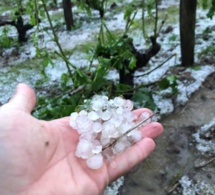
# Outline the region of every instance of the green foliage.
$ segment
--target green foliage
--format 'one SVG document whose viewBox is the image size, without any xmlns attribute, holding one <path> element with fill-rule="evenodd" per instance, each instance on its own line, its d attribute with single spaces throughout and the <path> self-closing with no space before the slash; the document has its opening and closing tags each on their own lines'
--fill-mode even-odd
<svg viewBox="0 0 215 195">
<path fill-rule="evenodd" d="M 137 103 L 139 105 L 137 106 L 143 107 L 150 108 L 148 109 L 155 110 L 156 108 L 156 103 L 155 105 L 153 97 L 153 93 L 150 89 L 146 88 L 143 88 L 139 90 L 134 93 L 133 97 L 133 101 Z"/>
<path fill-rule="evenodd" d="M 91 15 L 91 11 L 90 7 L 86 4 L 86 0 L 76 0 L 75 3 L 77 6 L 78 4 L 78 8 L 82 9 L 80 10 L 84 10 L 89 14 L 87 15 Z"/>
<path fill-rule="evenodd" d="M 97 92 L 103 88 L 103 87 L 107 85 L 107 80 L 103 78 L 107 75 L 107 74 L 109 70 L 110 60 L 105 58 L 100 58 L 99 60 L 100 62 L 95 72 L 94 73 L 93 77 L 92 86 L 91 86 L 93 91 Z"/>
<path fill-rule="evenodd" d="M 123 95 L 121 94 L 129 93 L 130 90 L 132 93 L 133 90 L 131 86 L 129 85 L 118 83 L 116 85 L 115 83 L 116 92 L 116 96 Z"/>
<path fill-rule="evenodd" d="M 172 90 L 172 94 L 177 94 L 178 92 L 177 86 L 178 86 L 177 82 L 177 78 L 176 75 L 170 75 L 166 77 L 161 80 L 158 85 L 159 85 L 160 89 L 164 90 L 168 88 L 171 88 Z"/>
<path fill-rule="evenodd" d="M 136 6 L 133 5 L 133 2 L 128 4 L 125 6 L 124 16 L 124 20 L 127 20 L 125 21 L 131 20 L 132 16 L 136 11 L 137 10 Z"/>
<path fill-rule="evenodd" d="M 213 16 L 214 16 L 215 10 L 215 0 L 211 0 L 211 6 L 207 14 L 207 18 L 208 16 L 211 20 Z"/>
<path fill-rule="evenodd" d="M 101 64 L 105 64 L 103 65 L 110 68 L 108 69 L 115 68 L 119 70 L 126 67 L 124 65 L 125 61 L 129 61 L 129 66 L 128 68 L 132 69 L 136 67 L 136 59 L 133 53 L 132 52 L 132 44 L 133 40 L 129 37 L 122 35 L 122 37 L 116 38 L 114 36 L 111 32 L 108 31 L 107 36 L 105 41 L 104 38 L 104 34 L 102 35 L 103 39 L 103 42 L 99 42 L 96 48 L 95 53 L 95 57 L 97 57 L 100 63 Z"/>
<path fill-rule="evenodd" d="M 208 9 L 210 1 L 209 3 L 209 0 L 201 0 L 200 3 L 201 7 L 204 9 Z"/>
<path fill-rule="evenodd" d="M 152 16 L 152 11 L 154 7 L 155 3 L 155 0 L 147 0 L 146 6 L 147 10 L 149 16 Z"/>
<path fill-rule="evenodd" d="M 87 75 L 85 71 L 80 69 L 76 69 L 73 74 L 72 77 L 74 88 L 79 87 L 81 85 L 87 84 L 85 83 L 91 84 L 91 77 L 90 79 L 89 75 Z M 71 77 L 70 78 L 71 80 Z"/>
<path fill-rule="evenodd" d="M 77 105 L 81 104 L 80 100 L 82 99 L 82 95 L 80 94 L 74 94 L 72 97 L 68 95 L 60 95 L 52 97 L 44 96 L 40 96 L 40 97 L 37 102 L 37 105 L 39 105 L 35 108 L 34 115 L 35 116 L 42 119 L 52 119 L 68 116 L 76 109 Z"/>
<path fill-rule="evenodd" d="M 15 39 L 15 41 L 8 36 L 8 34 L 10 30 L 11 29 L 7 26 L 3 27 L 2 26 L 3 30 L 2 28 L 2 34 L 0 34 L 0 48 L 10 48 L 13 44 L 13 43 L 17 42 Z"/>
<path fill-rule="evenodd" d="M 213 15 L 214 17 L 215 9 L 215 0 L 201 0 L 201 2 L 200 2 L 203 9 L 208 10 L 207 17 L 211 19 L 212 19 Z"/>
</svg>

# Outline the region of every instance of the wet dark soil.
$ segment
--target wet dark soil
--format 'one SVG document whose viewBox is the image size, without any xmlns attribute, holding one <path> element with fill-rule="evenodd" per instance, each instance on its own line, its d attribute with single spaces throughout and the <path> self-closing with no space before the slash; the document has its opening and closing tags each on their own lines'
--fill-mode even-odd
<svg viewBox="0 0 215 195">
<path fill-rule="evenodd" d="M 136 167 L 125 176 L 125 181 L 119 193 L 121 195 L 159 195 L 176 194 L 180 195 L 178 188 L 180 188 L 179 179 L 184 175 L 188 175 L 193 180 L 199 180 L 212 185 L 212 187 L 215 183 L 215 160 L 209 163 L 204 166 L 196 168 L 196 164 L 209 161 L 214 157 L 207 154 L 203 155 L 196 149 L 192 134 L 196 132 L 199 127 L 210 122 L 215 115 L 215 73 L 206 79 L 206 80 L 199 90 L 194 94 L 192 96 L 187 104 L 181 107 L 176 108 L 173 113 L 165 117 L 160 121 L 163 125 L 165 130 L 163 135 L 155 140 L 157 145 L 155 150 L 146 160 Z"/>
</svg>

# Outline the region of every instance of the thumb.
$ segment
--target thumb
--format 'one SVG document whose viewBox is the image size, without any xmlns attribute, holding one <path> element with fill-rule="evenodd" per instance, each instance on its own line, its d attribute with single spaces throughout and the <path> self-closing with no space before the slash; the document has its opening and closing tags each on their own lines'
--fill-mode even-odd
<svg viewBox="0 0 215 195">
<path fill-rule="evenodd" d="M 26 112 L 31 113 L 33 109 L 35 106 L 36 102 L 36 98 L 35 93 L 32 88 L 30 88 L 27 84 L 21 83 L 17 85 L 16 88 L 15 92 L 13 96 L 7 104 L 5 104 L 5 107 L 9 107 L 15 109 L 21 110 Z"/>
</svg>

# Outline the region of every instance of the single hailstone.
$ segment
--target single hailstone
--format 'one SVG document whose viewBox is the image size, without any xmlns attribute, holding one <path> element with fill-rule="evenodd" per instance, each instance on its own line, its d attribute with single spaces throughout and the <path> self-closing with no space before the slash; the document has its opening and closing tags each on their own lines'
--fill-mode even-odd
<svg viewBox="0 0 215 195">
<path fill-rule="evenodd" d="M 122 124 L 122 125 L 118 128 L 122 135 L 123 134 L 125 133 L 135 125 L 134 123 L 130 123 L 126 121 L 123 123 Z"/>
<path fill-rule="evenodd" d="M 122 107 L 118 107 L 115 112 L 120 115 L 122 115 L 124 113 L 124 109 Z"/>
<path fill-rule="evenodd" d="M 111 136 L 111 131 L 112 133 L 115 129 L 115 127 L 112 123 L 106 122 L 104 122 L 102 126 L 102 132 L 101 132 L 103 137 L 107 138 L 111 138 L 112 134 Z"/>
<path fill-rule="evenodd" d="M 101 119 L 105 121 L 109 120 L 111 118 L 112 114 L 112 112 L 108 110 L 103 111 L 99 112 L 100 116 Z"/>
<path fill-rule="evenodd" d="M 92 169 L 98 169 L 102 167 L 103 163 L 103 158 L 102 154 L 94 154 L 96 155 L 92 155 L 92 156 L 88 158 L 86 162 L 88 167 Z"/>
<path fill-rule="evenodd" d="M 116 138 L 116 139 L 120 136 L 120 132 L 118 130 L 115 126 L 111 124 L 111 126 L 114 128 L 110 128 L 109 131 L 109 136 L 107 137 L 112 138 Z"/>
<path fill-rule="evenodd" d="M 115 107 L 122 107 L 124 105 L 125 101 L 126 100 L 121 97 L 116 97 L 113 99 L 113 103 Z"/>
<path fill-rule="evenodd" d="M 110 120 L 108 121 L 111 123 L 117 128 L 120 127 L 120 126 L 122 123 L 124 119 L 122 115 L 114 114 Z"/>
<path fill-rule="evenodd" d="M 125 150 L 126 146 L 123 142 L 121 142 L 117 141 L 117 142 L 113 147 L 113 152 L 117 154 L 117 153 L 121 153 Z"/>
<path fill-rule="evenodd" d="M 94 122 L 93 127 L 92 125 L 93 132 L 98 133 L 102 131 L 102 124 L 99 122 Z"/>
<path fill-rule="evenodd" d="M 95 111 L 97 111 L 102 110 L 106 108 L 108 103 L 108 98 L 107 96 L 103 96 L 98 95 L 94 96 L 91 102 L 91 108 Z"/>
<path fill-rule="evenodd" d="M 77 125 L 76 120 L 79 115 L 77 112 L 73 112 L 72 114 L 71 112 L 70 119 L 70 125 L 73 129 L 77 129 Z"/>
<path fill-rule="evenodd" d="M 123 108 L 125 108 L 127 110 L 131 111 L 133 108 L 133 102 L 129 100 L 125 100 L 125 102 L 123 106 Z"/>
<path fill-rule="evenodd" d="M 127 110 L 124 110 L 124 114 L 123 114 L 125 121 L 130 122 L 134 121 L 136 119 L 136 115 L 132 112 Z"/>
<path fill-rule="evenodd" d="M 98 113 L 94 111 L 92 111 L 88 113 L 88 118 L 91 120 L 95 121 L 99 119 L 100 117 Z"/>
<path fill-rule="evenodd" d="M 142 115 L 139 116 L 139 121 L 144 121 L 145 119 L 145 122 L 140 126 L 144 126 L 150 123 L 151 122 L 151 118 L 149 113 L 148 112 L 144 112 L 140 114 Z"/>
<path fill-rule="evenodd" d="M 93 147 L 92 143 L 90 141 L 83 139 L 81 139 L 78 144 L 76 150 L 75 154 L 77 155 L 75 156 L 85 159 L 87 159 L 93 155 L 92 151 Z"/>
<path fill-rule="evenodd" d="M 142 135 L 140 131 L 136 130 L 134 130 L 130 132 L 126 135 L 129 136 L 132 140 L 132 141 L 136 142 L 135 143 L 141 140 L 142 139 Z"/>
<path fill-rule="evenodd" d="M 131 144 L 128 140 L 126 136 L 124 136 L 120 138 L 112 148 L 112 149 L 115 154 L 120 153 L 121 153 L 127 148 L 131 146 Z"/>
<path fill-rule="evenodd" d="M 80 117 L 81 115 L 86 116 L 88 115 L 88 112 L 84 110 L 81 110 L 79 113 Z"/>
<path fill-rule="evenodd" d="M 79 115 L 76 120 L 77 129 L 80 134 L 87 131 L 91 131 L 93 125 L 93 121 L 89 119 L 86 115 Z"/>
</svg>

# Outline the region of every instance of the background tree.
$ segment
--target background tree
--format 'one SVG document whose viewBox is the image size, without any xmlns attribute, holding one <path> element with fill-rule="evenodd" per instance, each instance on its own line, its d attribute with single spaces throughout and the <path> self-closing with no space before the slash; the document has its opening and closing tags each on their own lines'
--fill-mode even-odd
<svg viewBox="0 0 215 195">
<path fill-rule="evenodd" d="M 9 21 L 7 18 L 2 20 L 0 20 L 0 27 L 8 25 L 14 26 L 16 28 L 18 35 L 18 42 L 21 43 L 26 42 L 27 40 L 26 34 L 28 30 L 32 29 L 32 28 L 40 22 L 40 20 L 34 13 L 34 16 L 35 24 L 27 23 L 24 22 L 23 17 L 25 10 L 20 8 L 20 9 L 14 13 L 13 19 L 9 19 Z"/>
<path fill-rule="evenodd" d="M 195 32 L 196 16 L 197 0 L 180 0 L 180 30 L 181 50 L 181 57 L 182 65 L 185 66 L 189 66 L 194 64 L 194 58 L 195 38 Z"/>
<path fill-rule="evenodd" d="M 64 16 L 67 30 L 69 30 L 69 32 L 74 25 L 73 15 L 72 10 L 72 4 L 71 0 L 63 0 L 63 4 Z"/>
<path fill-rule="evenodd" d="M 99 11 L 100 18 L 102 19 L 104 16 L 104 4 L 106 0 L 84 0 L 83 2 L 88 6 L 91 8 L 96 10 Z"/>
<path fill-rule="evenodd" d="M 57 6 L 57 0 L 53 0 L 54 5 Z"/>
</svg>

